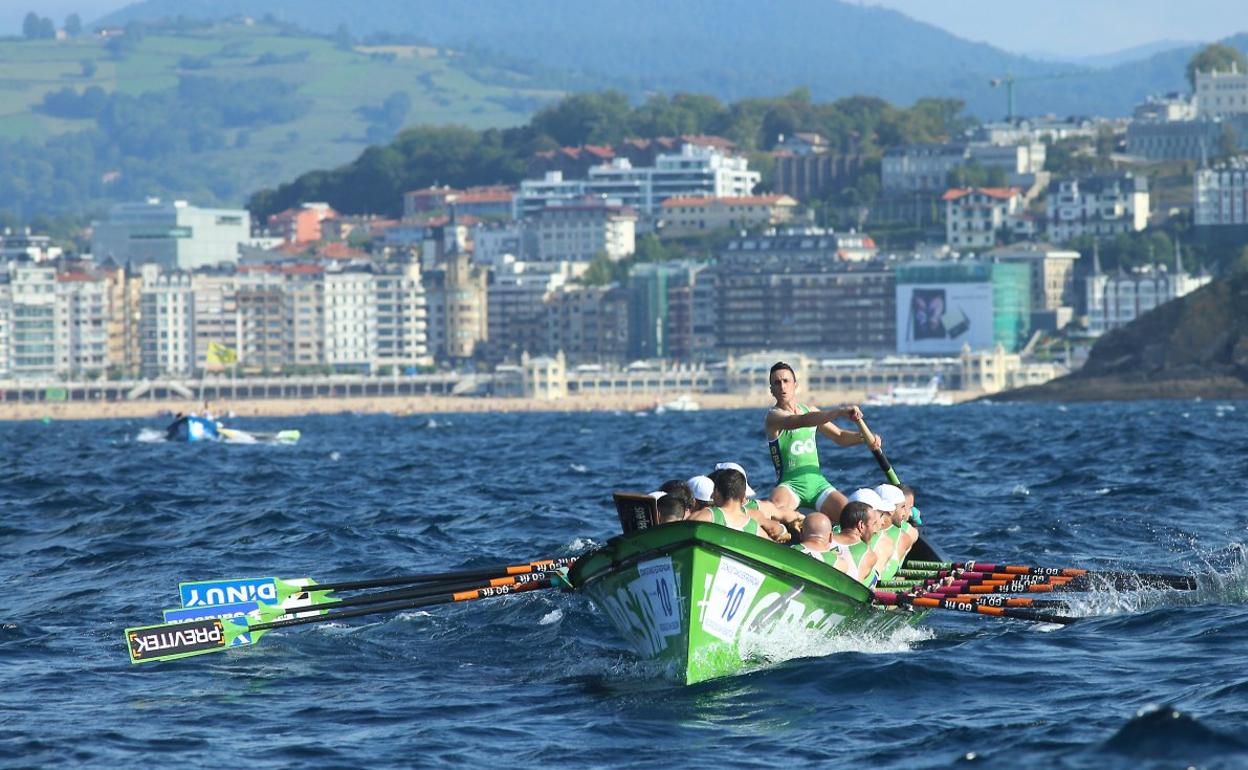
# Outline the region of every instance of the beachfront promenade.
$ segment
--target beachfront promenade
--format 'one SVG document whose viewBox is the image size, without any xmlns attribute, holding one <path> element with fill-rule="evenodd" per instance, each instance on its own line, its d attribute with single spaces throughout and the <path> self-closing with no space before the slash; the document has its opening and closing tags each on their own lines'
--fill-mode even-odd
<svg viewBox="0 0 1248 770">
<path fill-rule="evenodd" d="M 192 409 L 204 401 L 225 404 L 239 415 L 285 415 L 351 411 L 396 413 L 559 410 L 649 409 L 683 395 L 693 396 L 703 408 L 732 408 L 761 404 L 767 400 L 766 367 L 640 367 L 615 370 L 569 370 L 542 359 L 530 359 L 523 365 L 484 374 L 452 372 L 382 376 L 351 375 L 182 379 L 176 378 L 84 382 L 0 380 L 0 419 L 84 418 L 138 416 Z M 843 361 L 836 368 L 808 364 L 807 398 L 814 403 L 857 401 L 895 385 L 922 384 L 934 373 L 931 363 L 911 361 L 905 366 Z M 966 393 L 950 393 L 956 401 L 983 394 L 977 389 Z M 955 381 L 954 367 L 940 367 L 947 383 Z"/>
</svg>

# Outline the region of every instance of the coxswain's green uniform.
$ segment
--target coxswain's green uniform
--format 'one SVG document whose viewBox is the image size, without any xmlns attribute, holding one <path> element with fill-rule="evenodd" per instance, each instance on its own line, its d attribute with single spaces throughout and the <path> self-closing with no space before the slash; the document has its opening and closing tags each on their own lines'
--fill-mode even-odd
<svg viewBox="0 0 1248 770">
<path fill-rule="evenodd" d="M 799 501 L 799 506 L 819 510 L 826 499 L 836 489 L 823 476 L 819 460 L 816 442 L 817 429 L 813 427 L 804 427 L 791 430 L 782 430 L 775 439 L 769 441 L 770 454 L 777 474 L 777 486 L 783 486 L 789 489 Z M 797 404 L 798 414 L 806 414 L 813 410 L 807 405 Z"/>
</svg>

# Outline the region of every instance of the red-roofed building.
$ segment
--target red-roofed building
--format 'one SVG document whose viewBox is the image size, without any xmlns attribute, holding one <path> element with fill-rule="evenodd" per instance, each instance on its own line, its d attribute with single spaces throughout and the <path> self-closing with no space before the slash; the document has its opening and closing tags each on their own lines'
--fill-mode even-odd
<svg viewBox="0 0 1248 770">
<path fill-rule="evenodd" d="M 513 192 L 510 187 L 501 186 L 475 186 L 463 190 L 447 187 L 424 188 L 404 194 L 404 219 L 416 218 L 432 212 L 453 212 L 460 218 L 467 216 L 482 218 L 511 218 Z"/>
<path fill-rule="evenodd" d="M 336 211 L 324 203 L 306 203 L 297 208 L 291 208 L 270 216 L 267 221 L 269 231 L 274 235 L 283 238 L 287 243 L 304 244 L 319 241 L 322 237 L 322 223 L 328 219 L 333 219 L 338 216 Z"/>
<path fill-rule="evenodd" d="M 1017 188 L 949 188 L 942 196 L 946 215 L 946 242 L 949 246 L 965 248 L 990 248 L 998 243 L 998 235 L 1002 230 L 1013 229 L 1013 219 L 1023 212 L 1023 199 L 1021 190 Z"/>
<path fill-rule="evenodd" d="M 661 206 L 661 233 L 665 236 L 692 235 L 725 228 L 746 229 L 759 226 L 780 224 L 792 221 L 798 202 L 792 197 L 785 195 L 760 195 L 741 197 L 676 197 L 667 199 Z"/>
</svg>

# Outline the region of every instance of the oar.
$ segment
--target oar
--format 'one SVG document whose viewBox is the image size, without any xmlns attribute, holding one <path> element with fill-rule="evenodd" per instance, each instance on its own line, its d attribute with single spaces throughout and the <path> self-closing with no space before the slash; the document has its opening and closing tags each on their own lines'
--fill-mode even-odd
<svg viewBox="0 0 1248 770">
<path fill-rule="evenodd" d="M 255 622 L 246 617 L 225 619 L 217 618 L 189 622 L 129 628 L 124 631 L 132 663 L 168 660 L 220 651 L 229 647 L 255 643 L 269 630 L 313 623 L 329 622 L 374 614 L 401 611 L 442 604 L 470 601 L 551 587 L 551 581 L 546 577 L 523 584 L 482 588 L 386 603 L 371 607 L 260 622 Z"/>
<path fill-rule="evenodd" d="M 554 571 L 573 564 L 577 557 L 560 557 L 534 560 L 524 563 L 438 573 L 406 575 L 383 578 L 325 583 L 317 583 L 310 578 L 284 579 L 271 577 L 255 578 L 235 578 L 219 580 L 187 582 L 179 584 L 182 606 L 186 608 L 258 600 L 265 603 L 278 603 L 304 592 L 346 591 L 421 583 L 447 583 L 487 579 L 502 576 Z"/>
<path fill-rule="evenodd" d="M 991 606 L 975 602 L 956 602 L 946 598 L 924 597 L 915 597 L 892 592 L 876 591 L 872 593 L 878 602 L 884 605 L 925 607 L 1025 620 L 1042 623 L 1067 624 L 1074 623 L 1078 619 L 1074 617 L 1034 612 L 1024 609 Z"/>
<path fill-rule="evenodd" d="M 865 443 L 871 450 L 874 457 L 891 484 L 900 485 L 900 480 L 883 451 L 882 448 L 873 448 L 874 436 L 865 422 L 865 417 L 856 421 Z M 911 519 L 915 526 L 924 526 L 918 510 L 912 510 Z"/>
<path fill-rule="evenodd" d="M 1002 595 L 990 595 L 955 594 L 951 595 L 937 594 L 930 597 L 959 602 L 974 602 L 988 606 L 1003 607 L 1014 607 L 1038 609 L 1050 609 L 1069 610 L 1070 604 L 1066 600 L 1046 599 L 1041 599 L 1026 597 L 1013 597 Z"/>
<path fill-rule="evenodd" d="M 1179 590 L 1194 590 L 1198 587 L 1195 577 L 1188 575 L 1110 571 L 1094 571 L 1080 568 L 1044 567 L 1017 565 L 992 564 L 981 562 L 936 562 L 912 561 L 905 564 L 908 569 L 967 569 L 1006 573 L 1017 575 L 1046 575 L 1072 577 L 1099 578 L 1112 581 L 1120 581 L 1129 584 L 1133 581 L 1139 583 L 1161 583 Z"/>
<path fill-rule="evenodd" d="M 313 605 L 307 600 L 289 600 L 279 605 L 259 605 L 250 612 L 238 612 L 242 605 L 216 605 L 190 610 L 181 609 L 180 613 L 198 613 L 192 616 L 178 614 L 171 618 L 167 610 L 165 621 L 178 620 L 201 619 L 208 617 L 230 618 L 244 616 L 254 619 L 266 620 L 287 615 L 311 611 L 324 612 L 337 607 L 372 604 L 494 587 L 519 585 L 549 579 L 555 573 L 539 572 L 480 580 L 423 584 L 413 588 L 401 588 L 338 599 L 323 597 Z"/>
</svg>

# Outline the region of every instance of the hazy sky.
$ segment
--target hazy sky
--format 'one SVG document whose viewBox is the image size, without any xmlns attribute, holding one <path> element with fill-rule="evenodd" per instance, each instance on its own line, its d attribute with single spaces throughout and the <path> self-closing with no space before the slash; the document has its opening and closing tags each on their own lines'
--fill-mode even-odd
<svg viewBox="0 0 1248 770">
<path fill-rule="evenodd" d="M 1022 53 L 1049 52 L 1063 56 L 1076 57 L 1108 53 L 1157 41 L 1211 41 L 1248 29 L 1248 3 L 1243 0 L 846 0 L 861 5 L 878 5 L 892 8 L 968 39 L 987 42 L 1010 51 Z M 128 4 L 128 0 L 0 0 L 0 34 L 19 34 L 22 18 L 32 9 L 55 20 L 59 27 L 68 13 L 77 12 L 85 22 Z M 201 0 L 207 8 L 212 0 Z"/>
<path fill-rule="evenodd" d="M 970 40 L 988 43 L 1016 53 L 1048 52 L 1073 57 L 1110 53 L 1157 41 L 1214 41 L 1248 29 L 1248 2 L 1241 0 L 1032 0 L 848 0 L 861 5 L 889 7 Z"/>
</svg>

